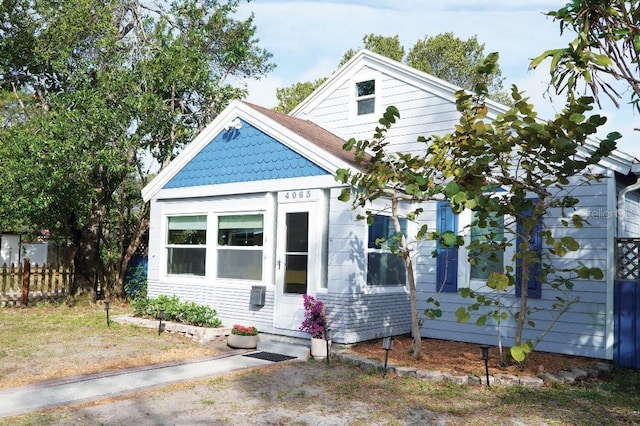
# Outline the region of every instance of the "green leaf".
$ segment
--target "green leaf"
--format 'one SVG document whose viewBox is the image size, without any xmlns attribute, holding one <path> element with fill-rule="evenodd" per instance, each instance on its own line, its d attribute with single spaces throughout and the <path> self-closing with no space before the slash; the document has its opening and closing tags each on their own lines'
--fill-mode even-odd
<svg viewBox="0 0 640 426">
<path fill-rule="evenodd" d="M 493 289 L 502 291 L 506 290 L 509 285 L 509 278 L 504 274 L 496 272 L 491 272 L 487 280 L 487 286 Z"/>
<path fill-rule="evenodd" d="M 453 197 L 454 195 L 459 193 L 461 190 L 461 188 L 457 183 L 453 182 L 449 182 L 446 186 L 444 190 L 445 195 L 449 198 Z"/>
<path fill-rule="evenodd" d="M 455 312 L 455 316 L 457 317 L 457 321 L 460 323 L 465 323 L 469 321 L 470 317 L 470 315 L 468 311 L 463 307 L 459 307 Z"/>
<path fill-rule="evenodd" d="M 351 188 L 343 188 L 338 198 L 340 201 L 347 202 L 350 200 L 351 196 Z"/>
<path fill-rule="evenodd" d="M 456 245 L 457 243 L 457 236 L 454 232 L 450 231 L 445 231 L 441 236 L 440 240 L 441 244 L 445 246 L 446 247 L 451 247 Z"/>
<path fill-rule="evenodd" d="M 572 237 L 562 237 L 561 240 L 562 244 L 570 251 L 575 251 L 579 250 L 580 246 L 578 242 Z"/>
<path fill-rule="evenodd" d="M 510 351 L 513 358 L 518 362 L 523 362 L 527 356 L 532 350 L 530 342 L 527 342 L 520 345 L 511 347 Z"/>
<path fill-rule="evenodd" d="M 484 326 L 486 322 L 487 318 L 487 315 L 480 315 L 476 321 L 476 325 L 479 326 Z"/>
</svg>

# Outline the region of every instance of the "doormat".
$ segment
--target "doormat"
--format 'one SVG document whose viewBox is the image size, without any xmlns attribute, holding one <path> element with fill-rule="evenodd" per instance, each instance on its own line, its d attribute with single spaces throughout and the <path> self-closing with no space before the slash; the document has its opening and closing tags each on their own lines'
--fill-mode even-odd
<svg viewBox="0 0 640 426">
<path fill-rule="evenodd" d="M 279 354 L 275 353 L 265 352 L 258 352 L 254 353 L 249 353 L 242 356 L 255 358 L 275 362 L 279 362 L 288 360 L 297 358 L 296 357 Z"/>
</svg>

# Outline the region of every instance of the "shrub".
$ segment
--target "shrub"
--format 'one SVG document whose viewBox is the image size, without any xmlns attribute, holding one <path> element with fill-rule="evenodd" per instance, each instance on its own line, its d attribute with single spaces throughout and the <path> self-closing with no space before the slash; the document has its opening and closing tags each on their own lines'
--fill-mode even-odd
<svg viewBox="0 0 640 426">
<path fill-rule="evenodd" d="M 158 318 L 160 309 L 164 309 L 164 319 L 167 321 L 173 321 L 193 325 L 213 328 L 220 327 L 222 323 L 217 317 L 217 311 L 206 305 L 198 305 L 193 302 L 181 302 L 177 296 L 171 296 L 161 295 L 155 299 L 147 297 L 138 298 L 132 301 L 131 304 L 134 316 Z"/>
</svg>

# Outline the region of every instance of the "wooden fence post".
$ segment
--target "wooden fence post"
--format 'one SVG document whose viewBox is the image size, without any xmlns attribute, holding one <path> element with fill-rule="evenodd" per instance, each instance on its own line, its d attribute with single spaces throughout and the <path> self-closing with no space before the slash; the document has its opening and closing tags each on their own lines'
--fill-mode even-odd
<svg viewBox="0 0 640 426">
<path fill-rule="evenodd" d="M 30 277 L 30 261 L 27 257 L 24 262 L 22 281 L 22 291 L 21 306 L 26 307 L 28 304 L 29 295 Z"/>
</svg>

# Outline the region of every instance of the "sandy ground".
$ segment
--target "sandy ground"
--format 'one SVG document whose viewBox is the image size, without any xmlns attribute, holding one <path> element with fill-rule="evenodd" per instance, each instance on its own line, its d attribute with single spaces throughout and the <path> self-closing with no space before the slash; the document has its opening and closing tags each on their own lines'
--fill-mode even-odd
<svg viewBox="0 0 640 426">
<path fill-rule="evenodd" d="M 289 361 L 261 368 L 163 388 L 115 400 L 74 407 L 58 409 L 13 419 L 7 424 L 0 419 L 0 424 L 77 425 L 101 424 L 110 425 L 306 425 L 386 425 L 447 424 L 445 417 L 437 416 L 430 411 L 398 406 L 384 392 L 364 398 L 357 397 L 364 390 L 354 383 L 354 389 L 344 388 L 336 392 L 331 384 L 354 374 L 363 374 L 347 366 L 336 363 L 328 365 L 323 362 L 294 362 Z M 375 383 L 384 379 L 378 377 L 371 377 Z"/>
</svg>

